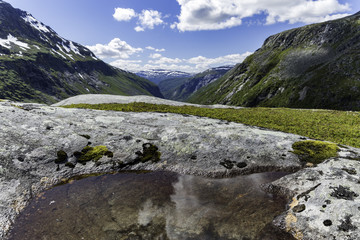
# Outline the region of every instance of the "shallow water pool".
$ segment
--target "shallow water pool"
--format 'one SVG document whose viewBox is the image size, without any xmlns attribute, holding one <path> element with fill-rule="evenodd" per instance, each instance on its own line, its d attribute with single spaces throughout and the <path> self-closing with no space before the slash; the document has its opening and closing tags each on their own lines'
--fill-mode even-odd
<svg viewBox="0 0 360 240">
<path fill-rule="evenodd" d="M 129 239 L 264 239 L 264 233 L 263 228 L 271 222 L 274 217 L 284 211 L 286 203 L 284 199 L 276 198 L 262 191 L 259 186 L 264 183 L 273 181 L 285 175 L 285 173 L 262 173 L 225 179 L 212 179 L 166 172 L 151 172 L 147 173 L 125 172 L 112 175 L 105 175 L 87 178 L 53 188 L 41 194 L 33 200 L 17 219 L 8 239 L 68 240 L 77 239 L 98 240 Z M 274 235 L 268 239 L 282 239 Z"/>
</svg>

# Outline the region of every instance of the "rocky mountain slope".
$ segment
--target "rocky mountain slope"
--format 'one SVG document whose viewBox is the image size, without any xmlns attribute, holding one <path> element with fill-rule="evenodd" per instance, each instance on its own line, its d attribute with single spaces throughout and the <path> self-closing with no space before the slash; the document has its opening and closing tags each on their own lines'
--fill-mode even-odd
<svg viewBox="0 0 360 240">
<path fill-rule="evenodd" d="M 152 69 L 154 70 L 141 71 L 134 74 L 147 79 L 155 83 L 155 84 L 159 84 L 162 81 L 168 79 L 181 79 L 190 77 L 192 74 L 184 72 L 178 71 L 172 71 L 161 69 Z"/>
<path fill-rule="evenodd" d="M 360 13 L 340 19 L 306 26 L 290 30 L 271 36 L 264 42 L 263 46 L 250 56 L 242 63 L 236 66 L 233 70 L 217 81 L 202 89 L 191 97 L 190 102 L 210 104 L 218 103 L 252 107 L 256 106 L 279 107 L 314 108 L 340 109 L 347 110 L 360 110 Z"/>
<path fill-rule="evenodd" d="M 212 68 L 188 78 L 180 78 L 163 80 L 159 84 L 160 91 L 161 91 L 165 98 L 180 101 L 186 101 L 189 96 L 196 92 L 201 88 L 204 87 L 220 78 L 228 71 L 234 67 L 232 66 L 222 66 L 220 67 Z"/>
<path fill-rule="evenodd" d="M 86 47 L 60 37 L 54 30 L 35 19 L 31 14 L 14 8 L 9 4 L 0 0 L 0 98 L 10 99 L 20 101 L 32 101 L 52 103 L 70 96 L 87 93 L 105 93 L 127 95 L 136 95 L 140 94 L 162 96 L 157 86 L 149 81 L 131 73 L 116 69 L 100 60 Z"/>
</svg>

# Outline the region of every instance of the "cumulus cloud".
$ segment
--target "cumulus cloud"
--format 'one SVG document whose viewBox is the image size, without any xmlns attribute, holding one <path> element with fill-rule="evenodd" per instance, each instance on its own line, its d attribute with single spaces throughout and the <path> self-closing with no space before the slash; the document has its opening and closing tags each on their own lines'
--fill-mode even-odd
<svg viewBox="0 0 360 240">
<path fill-rule="evenodd" d="M 153 47 L 149 46 L 147 46 L 146 49 L 149 50 L 159 52 L 163 52 L 166 50 L 164 48 L 160 49 L 157 49 Z"/>
<path fill-rule="evenodd" d="M 142 64 L 141 66 L 142 61 L 140 60 L 133 60 L 123 59 L 120 59 L 110 62 L 110 66 L 111 65 L 118 68 L 129 71 L 134 72 L 136 72 L 140 70 L 138 69 L 142 69 Z"/>
<path fill-rule="evenodd" d="M 187 62 L 191 64 L 194 64 L 196 69 L 204 69 L 204 70 L 215 66 L 228 65 L 234 65 L 238 63 L 240 63 L 248 56 L 252 54 L 251 52 L 245 52 L 247 53 L 239 54 L 232 54 L 215 58 L 208 58 L 201 56 L 196 57 L 188 59 Z"/>
<path fill-rule="evenodd" d="M 170 26 L 181 31 L 214 30 L 228 28 L 241 25 L 244 18 L 253 16 L 259 14 L 266 14 L 266 24 L 273 24 L 279 22 L 285 22 L 294 23 L 298 22 L 309 23 L 319 22 L 346 16 L 348 15 L 343 13 L 349 11 L 350 7 L 348 3 L 343 4 L 336 0 L 315 0 L 311 1 L 307 0 L 249 0 L 245 1 L 231 0 L 177 0 L 181 8 L 181 12 L 178 17 L 178 21 Z"/>
<path fill-rule="evenodd" d="M 139 52 L 141 52 L 144 50 L 141 48 L 134 48 L 124 41 L 123 41 L 118 38 L 116 38 L 112 40 L 107 44 L 97 44 L 93 46 L 87 46 L 96 56 L 102 59 L 111 58 L 120 58 L 124 59 L 128 58 L 132 55 Z"/>
<path fill-rule="evenodd" d="M 115 8 L 115 13 L 113 15 L 114 19 L 116 19 L 118 21 L 128 21 L 130 20 L 137 15 L 133 9 L 127 8 Z"/>
<path fill-rule="evenodd" d="M 160 54 L 155 53 L 150 55 L 148 61 L 143 62 L 140 60 L 134 60 L 122 59 L 111 62 L 110 64 L 116 67 L 130 71 L 135 72 L 140 70 L 162 69 L 176 71 L 180 71 L 192 73 L 198 73 L 213 67 L 228 65 L 234 65 L 241 62 L 252 53 L 247 52 L 242 54 L 232 54 L 215 58 L 210 58 L 199 56 L 187 59 L 171 58 L 165 57 Z"/>
<path fill-rule="evenodd" d="M 154 29 L 155 26 L 165 24 L 163 20 L 162 19 L 162 13 L 158 11 L 154 10 L 144 10 L 143 9 L 141 13 L 136 13 L 133 9 L 127 8 L 115 8 L 115 11 L 113 15 L 114 19 L 118 21 L 129 21 L 133 18 L 137 17 L 138 19 L 137 26 L 133 29 L 137 32 L 142 32 L 146 30 L 144 29 Z"/>
<path fill-rule="evenodd" d="M 139 14 L 139 23 L 141 28 L 144 29 L 154 29 L 154 26 L 164 24 L 164 22 L 162 19 L 162 14 L 159 12 L 155 10 L 142 10 L 142 12 L 143 13 Z"/>
<path fill-rule="evenodd" d="M 162 57 L 160 59 L 156 60 L 150 60 L 149 63 L 152 64 L 156 64 L 160 65 L 165 64 L 177 64 L 182 62 L 185 61 L 178 58 L 174 58 Z"/>
<path fill-rule="evenodd" d="M 150 56 L 148 57 L 155 59 L 163 57 L 162 56 L 162 55 L 158 53 L 153 53 L 155 54 L 150 54 Z"/>
</svg>

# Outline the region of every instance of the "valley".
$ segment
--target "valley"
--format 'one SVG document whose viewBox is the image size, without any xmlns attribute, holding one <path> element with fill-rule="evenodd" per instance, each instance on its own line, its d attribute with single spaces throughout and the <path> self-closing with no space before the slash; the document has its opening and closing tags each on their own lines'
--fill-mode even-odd
<svg viewBox="0 0 360 240">
<path fill-rule="evenodd" d="M 256 10 L 254 22 L 227 10 L 239 8 L 241 1 L 231 4 L 231 8 L 221 1 L 209 1 L 201 8 L 191 0 L 166 2 L 163 7 L 175 2 L 181 13 L 166 14 L 145 6 L 155 3 L 134 0 L 126 7 L 115 7 L 108 1 L 93 12 L 83 6 L 76 20 L 66 26 L 71 32 L 78 23 L 84 35 L 89 34 L 82 44 L 66 39 L 28 12 L 15 8 L 4 0 L 0 1 L 0 239 L 210 239 L 310 240 L 315 239 L 351 240 L 360 238 L 360 177 L 360 12 L 353 14 L 346 12 L 350 5 L 337 3 L 344 8 L 316 19 L 316 11 L 308 11 L 315 16 L 301 20 L 305 24 L 291 25 L 294 20 L 282 18 L 272 12 L 273 8 Z M 241 44 L 259 41 L 250 37 L 253 30 L 261 37 L 266 28 L 272 29 L 259 49 L 236 54 Z M 131 39 L 133 46 L 121 39 L 117 35 Z M 80 39 L 77 29 L 69 35 Z M 112 17 L 101 15 L 114 10 Z M 96 3 L 89 1 L 87 8 Z M 282 27 L 271 28 L 276 23 Z M 313 0 L 312 5 L 322 1 Z"/>
</svg>

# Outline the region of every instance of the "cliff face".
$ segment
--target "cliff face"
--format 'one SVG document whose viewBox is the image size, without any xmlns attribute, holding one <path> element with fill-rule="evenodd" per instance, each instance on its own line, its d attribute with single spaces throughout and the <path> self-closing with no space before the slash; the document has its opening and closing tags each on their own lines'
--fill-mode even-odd
<svg viewBox="0 0 360 240">
<path fill-rule="evenodd" d="M 60 37 L 54 30 L 35 19 L 31 14 L 14 8 L 4 1 L 0 1 L 0 98 L 22 101 L 33 101 L 51 103 L 75 95 L 85 93 L 105 93 L 127 95 L 135 95 L 142 94 L 163 97 L 156 85 L 147 80 L 130 73 L 114 68 L 100 60 L 86 47 Z"/>
<path fill-rule="evenodd" d="M 352 16 L 341 19 L 306 26 L 290 30 L 271 36 L 266 40 L 261 48 L 223 77 L 201 90 L 190 98 L 190 102 L 203 103 L 207 104 L 218 103 L 251 107 L 256 106 L 341 109 L 346 110 L 360 110 L 360 12 Z"/>
</svg>

